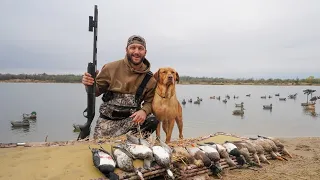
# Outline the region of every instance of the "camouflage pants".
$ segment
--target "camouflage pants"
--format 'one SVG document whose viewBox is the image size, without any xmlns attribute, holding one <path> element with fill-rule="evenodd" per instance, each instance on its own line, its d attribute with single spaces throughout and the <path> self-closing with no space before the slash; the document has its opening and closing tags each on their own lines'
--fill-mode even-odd
<svg viewBox="0 0 320 180">
<path fill-rule="evenodd" d="M 130 131 L 131 129 L 134 133 L 137 129 L 137 125 L 132 122 L 132 118 L 129 117 L 125 119 L 121 120 L 109 120 L 99 117 L 95 126 L 93 138 L 95 139 L 113 137 L 119 136 L 124 134 Z M 153 133 L 156 129 L 157 125 L 159 121 L 154 117 L 155 116 L 151 114 L 146 117 L 146 119 L 143 124 L 139 125 L 142 132 L 146 132 Z"/>
</svg>

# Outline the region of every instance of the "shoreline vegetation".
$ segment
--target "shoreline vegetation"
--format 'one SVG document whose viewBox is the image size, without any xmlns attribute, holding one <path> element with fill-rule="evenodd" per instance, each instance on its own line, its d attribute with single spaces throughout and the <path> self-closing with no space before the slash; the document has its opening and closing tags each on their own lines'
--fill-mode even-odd
<svg viewBox="0 0 320 180">
<path fill-rule="evenodd" d="M 203 77 L 180 76 L 180 80 L 179 84 L 186 85 L 193 85 L 191 84 L 200 85 L 264 85 L 287 86 L 320 86 L 320 78 L 314 78 L 314 76 L 309 76 L 308 78 L 302 79 L 297 78 L 295 79 L 281 79 L 277 78 L 273 79 L 271 78 L 267 79 L 259 78 L 261 79 L 247 78 L 243 78 L 231 79 L 225 78 Z M 82 75 L 67 74 L 63 75 L 52 75 L 44 73 L 40 74 L 0 74 L 0 83 L 81 83 Z"/>
</svg>

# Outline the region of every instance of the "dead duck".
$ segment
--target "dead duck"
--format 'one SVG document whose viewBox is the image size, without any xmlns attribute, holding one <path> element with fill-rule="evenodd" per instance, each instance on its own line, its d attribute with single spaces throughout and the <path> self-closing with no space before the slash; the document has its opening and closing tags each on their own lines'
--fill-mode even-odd
<svg viewBox="0 0 320 180">
<path fill-rule="evenodd" d="M 114 172 L 116 166 L 116 162 L 115 159 L 111 153 L 110 153 L 100 146 L 100 148 L 91 148 L 89 145 L 89 149 L 90 149 L 92 153 L 93 163 L 96 168 L 103 174 L 108 178 L 111 180 L 119 180 L 119 176 Z"/>
<path fill-rule="evenodd" d="M 212 172 L 213 174 L 219 176 L 220 178 L 220 172 L 221 172 L 219 168 L 216 167 L 216 165 L 214 165 L 210 159 L 200 148 L 196 147 L 186 147 L 187 150 L 195 159 L 200 160 L 204 163 L 204 166 L 208 167 Z"/>
<path fill-rule="evenodd" d="M 158 145 L 153 146 L 152 149 L 154 156 L 155 160 L 159 166 L 163 167 L 165 168 L 167 173 L 171 179 L 174 179 L 174 176 L 171 170 L 170 169 L 171 160 L 172 156 L 172 150 L 166 146 L 163 145 L 162 141 L 160 141 L 160 146 Z"/>
<path fill-rule="evenodd" d="M 283 161 L 285 160 L 282 157 L 278 156 L 276 152 L 271 145 L 266 139 L 260 138 L 251 138 L 249 139 L 254 140 L 253 142 L 258 144 L 262 146 L 265 152 L 270 153 L 272 157 L 272 158 L 277 159 Z"/>
<path fill-rule="evenodd" d="M 242 155 L 241 154 L 238 149 L 234 144 L 228 142 L 224 142 L 226 143 L 222 144 L 226 149 L 229 154 L 236 157 L 236 161 L 238 162 L 238 165 L 243 166 L 246 162 Z"/>
<path fill-rule="evenodd" d="M 152 149 L 149 147 L 144 145 L 134 144 L 131 143 L 127 141 L 125 144 L 123 144 L 122 148 L 126 150 L 132 154 L 135 157 L 139 159 L 144 160 L 144 164 L 143 165 L 144 169 L 145 169 L 149 170 L 151 167 L 151 163 L 154 159 Z"/>
<path fill-rule="evenodd" d="M 151 145 L 147 140 L 143 138 L 139 138 L 131 134 L 131 131 L 127 133 L 126 136 L 128 142 L 131 143 L 140 145 L 144 145 L 150 148 L 151 146 Z"/>
<path fill-rule="evenodd" d="M 219 168 L 221 172 L 222 170 L 219 160 L 220 162 L 220 157 L 219 153 L 216 148 L 210 146 L 205 144 L 198 144 L 199 149 L 200 149 L 204 152 L 205 152 L 207 156 L 208 156 L 210 160 L 214 162 L 214 163 L 217 167 L 218 168 Z"/>
<path fill-rule="evenodd" d="M 261 162 L 269 164 L 271 164 L 267 159 L 264 153 L 265 151 L 263 147 L 259 144 L 255 142 L 252 140 L 245 140 L 246 143 L 251 145 L 255 148 L 260 161 Z"/>
<path fill-rule="evenodd" d="M 263 105 L 263 109 L 269 109 L 267 110 L 272 109 L 272 104 L 268 105 Z"/>
<path fill-rule="evenodd" d="M 289 152 L 285 147 L 283 144 L 283 143 L 280 142 L 279 139 L 272 137 L 267 137 L 258 135 L 258 137 L 262 137 L 263 138 L 272 140 L 276 146 L 280 148 L 284 154 L 290 156 L 288 157 L 292 158 L 292 156 Z"/>
<path fill-rule="evenodd" d="M 261 167 L 259 157 L 258 157 L 256 149 L 251 145 L 246 143 L 247 142 L 241 141 L 234 141 L 232 142 L 239 150 L 239 151 L 244 157 L 247 163 L 249 163 L 251 165 Z M 253 157 L 255 161 L 254 163 L 250 158 L 250 153 L 252 153 Z"/>
<path fill-rule="evenodd" d="M 119 145 L 113 146 L 111 147 L 111 151 L 112 153 L 115 158 L 117 165 L 121 170 L 128 172 L 134 172 L 139 176 L 141 180 L 144 180 L 143 175 L 139 170 L 134 167 L 133 163 L 133 159 L 135 159 L 135 157 L 129 152 L 122 147 L 121 148 L 121 144 Z"/>
<path fill-rule="evenodd" d="M 224 146 L 223 146 L 219 144 L 217 144 L 213 142 L 205 142 L 205 144 L 207 144 L 211 146 L 212 147 L 216 148 L 219 153 L 220 157 L 224 158 L 229 166 L 232 167 L 233 167 L 237 166 L 234 161 L 230 158 L 229 154 Z"/>
<path fill-rule="evenodd" d="M 191 154 L 189 154 L 186 148 L 180 146 L 176 146 L 174 147 L 173 148 L 173 154 L 175 154 L 177 156 L 181 156 L 186 157 L 189 164 L 194 164 L 198 167 L 203 167 L 204 165 L 202 161 L 200 160 L 195 159 L 192 155 L 191 157 Z"/>
</svg>

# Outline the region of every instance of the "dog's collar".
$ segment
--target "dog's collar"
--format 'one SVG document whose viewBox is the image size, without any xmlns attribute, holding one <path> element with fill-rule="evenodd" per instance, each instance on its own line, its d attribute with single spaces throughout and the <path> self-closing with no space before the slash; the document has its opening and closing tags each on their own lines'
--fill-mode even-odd
<svg viewBox="0 0 320 180">
<path fill-rule="evenodd" d="M 166 98 L 169 99 L 172 97 L 173 97 L 174 94 L 170 97 L 163 96 L 161 95 L 156 91 L 156 94 L 160 96 L 161 98 L 166 99 Z"/>
</svg>

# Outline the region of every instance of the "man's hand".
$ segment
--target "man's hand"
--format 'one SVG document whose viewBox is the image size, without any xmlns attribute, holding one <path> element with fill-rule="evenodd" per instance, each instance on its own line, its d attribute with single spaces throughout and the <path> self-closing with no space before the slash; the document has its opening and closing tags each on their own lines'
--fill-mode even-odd
<svg viewBox="0 0 320 180">
<path fill-rule="evenodd" d="M 83 85 L 88 86 L 93 85 L 94 81 L 94 78 L 92 78 L 91 74 L 90 74 L 86 72 L 83 74 L 82 80 L 82 84 L 85 84 Z M 99 71 L 98 69 L 96 72 L 96 75 L 98 75 Z"/>
<path fill-rule="evenodd" d="M 141 125 L 145 120 L 147 115 L 146 116 L 146 112 L 144 110 L 141 110 L 137 111 L 130 116 L 130 117 L 134 119 L 132 120 L 133 122 Z"/>
</svg>

